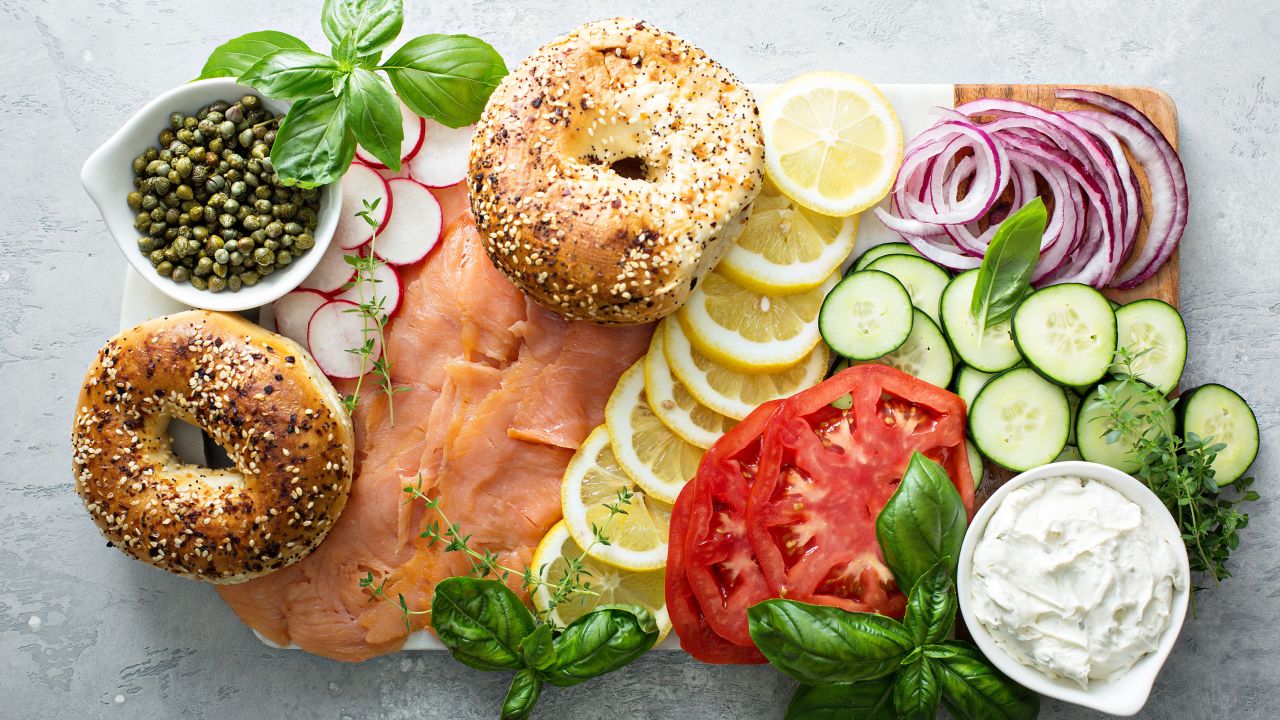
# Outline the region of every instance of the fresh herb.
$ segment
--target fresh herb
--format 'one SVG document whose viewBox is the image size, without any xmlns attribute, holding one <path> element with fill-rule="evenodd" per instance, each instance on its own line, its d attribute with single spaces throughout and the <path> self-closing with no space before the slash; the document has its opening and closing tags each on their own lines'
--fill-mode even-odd
<svg viewBox="0 0 1280 720">
<path fill-rule="evenodd" d="M 372 229 L 369 252 L 365 255 L 345 255 L 345 261 L 354 268 L 353 279 L 344 285 L 343 289 L 357 288 L 357 302 L 355 307 L 343 311 L 361 315 L 364 320 L 362 346 L 347 351 L 360 357 L 360 372 L 353 392 L 342 399 L 348 413 L 353 413 L 358 403 L 364 377 L 371 371 L 377 375 L 379 387 L 387 399 L 388 423 L 394 427 L 394 395 L 409 388 L 395 386 L 392 379 L 390 362 L 386 353 L 385 330 L 387 319 L 385 304 L 386 295 L 378 295 L 377 286 L 381 281 L 377 277 L 377 269 L 384 264 L 375 254 L 377 238 L 378 222 L 373 216 L 382 198 L 377 198 L 371 202 L 363 199 L 363 209 L 355 214 Z M 372 359 L 376 351 L 378 359 Z"/>
<path fill-rule="evenodd" d="M 446 578 L 436 585 L 428 610 L 412 610 L 401 592 L 393 602 L 386 591 L 386 577 L 376 584 L 372 571 L 359 580 L 360 587 L 369 591 L 370 599 L 397 603 L 408 631 L 414 616 L 430 615 L 435 633 L 457 661 L 481 671 L 516 671 L 501 709 L 501 718 L 527 718 L 536 704 L 544 684 L 563 687 L 575 685 L 626 666 L 653 647 L 659 634 L 655 619 L 646 608 L 630 605 L 600 605 L 560 629 L 551 616 L 556 605 L 578 595 L 600 595 L 589 582 L 590 573 L 584 563 L 588 550 L 598 544 L 609 544 L 606 532 L 611 519 L 624 513 L 634 494 L 624 488 L 615 502 L 606 505 L 611 514 L 602 525 L 594 528 L 594 539 L 578 557 L 569 561 L 564 577 L 551 583 L 542 578 L 547 568 L 515 570 L 501 564 L 492 551 L 474 549 L 458 523 L 447 520 L 438 501 L 424 493 L 421 475 L 415 484 L 403 487 L 408 502 L 421 501 L 438 516 L 419 537 L 427 539 L 429 548 L 443 542 L 445 552 L 463 552 L 470 561 L 471 576 Z M 514 576 L 520 577 L 525 590 L 532 592 L 543 586 L 551 592 L 552 602 L 544 612 L 534 615 L 506 583 Z"/>
<path fill-rule="evenodd" d="M 916 452 L 891 502 L 883 509 L 876 529 L 889 567 L 900 581 L 912 578 L 904 620 L 775 598 L 753 606 L 747 613 L 752 639 L 771 664 L 802 683 L 790 702 L 786 718 L 793 720 L 845 717 L 924 720 L 934 718 L 943 703 L 956 718 L 1019 720 L 1038 715 L 1039 698 L 996 671 L 977 650 L 965 643 L 949 640 L 958 604 L 954 579 L 956 556 L 965 531 L 965 511 L 959 495 L 940 466 Z M 896 544 L 895 552 L 889 553 L 888 542 Z"/>
<path fill-rule="evenodd" d="M 1175 433 L 1167 419 L 1172 416 L 1174 401 L 1137 377 L 1134 366 L 1144 353 L 1122 348 L 1116 354 L 1121 372 L 1115 374 L 1116 381 L 1098 386 L 1098 401 L 1104 411 L 1100 418 L 1105 424 L 1105 438 L 1108 443 L 1127 442 L 1140 464 L 1135 474 L 1159 497 L 1180 528 L 1192 571 L 1209 575 L 1215 585 L 1230 576 L 1227 560 L 1240 541 L 1239 531 L 1247 526 L 1249 517 L 1240 510 L 1242 504 L 1259 500 L 1259 494 L 1250 488 L 1255 478 L 1245 477 L 1236 482 L 1229 496 L 1216 483 L 1213 462 L 1226 445 L 1188 432 L 1185 437 Z"/>
<path fill-rule="evenodd" d="M 978 336 L 982 337 L 987 328 L 1010 319 L 1017 305 L 1031 291 L 1031 280 L 1040 255 L 1040 249 L 1047 222 L 1047 211 L 1041 198 L 1037 197 L 1009 216 L 1001 223 L 985 253 L 977 275 L 971 306 L 971 312 L 978 325 Z"/>
<path fill-rule="evenodd" d="M 234 77 L 271 97 L 295 101 L 276 136 L 270 157 L 284 184 L 309 188 L 331 183 L 343 174 L 352 161 L 357 143 L 394 171 L 399 171 L 403 126 L 393 87 L 411 111 L 455 128 L 476 122 L 496 84 L 508 73 L 503 60 L 489 44 L 471 36 L 430 34 L 411 39 L 383 62 L 381 53 L 395 40 L 404 25 L 402 0 L 325 0 L 320 23 L 332 47 L 328 55 L 311 50 L 302 40 L 278 31 L 250 32 L 214 49 L 199 78 Z"/>
</svg>

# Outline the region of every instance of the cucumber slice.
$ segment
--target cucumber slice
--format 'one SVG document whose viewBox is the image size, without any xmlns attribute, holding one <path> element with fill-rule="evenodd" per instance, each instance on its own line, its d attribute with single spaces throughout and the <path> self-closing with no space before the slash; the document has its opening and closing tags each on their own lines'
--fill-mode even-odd
<svg viewBox="0 0 1280 720">
<path fill-rule="evenodd" d="M 888 365 L 941 388 L 946 388 L 951 380 L 955 365 L 954 358 L 942 332 L 925 313 L 916 308 L 909 337 L 899 348 L 870 362 Z"/>
<path fill-rule="evenodd" d="M 941 300 L 941 324 L 957 355 L 967 364 L 983 372 L 998 373 L 1013 367 L 1021 361 L 1021 356 L 1013 340 L 1011 324 L 1007 321 L 989 327 L 979 337 L 977 325 L 970 311 L 978 269 L 963 272 L 951 280 L 943 292 Z"/>
<path fill-rule="evenodd" d="M 1068 444 L 1059 455 L 1055 458 L 1055 462 L 1070 461 L 1078 461 L 1084 459 L 1079 450 L 1076 446 Z"/>
<path fill-rule="evenodd" d="M 1173 414 L 1151 402 L 1148 396 L 1150 387 L 1135 379 L 1124 380 L 1114 379 L 1097 385 L 1081 402 L 1076 423 L 1076 444 L 1084 460 L 1105 464 L 1127 473 L 1139 470 L 1141 458 L 1135 453 L 1133 439 L 1157 428 L 1164 432 L 1172 432 L 1174 427 Z M 1110 412 L 1102 397 L 1104 392 L 1112 398 L 1114 403 L 1122 404 L 1127 412 L 1139 416 L 1149 416 L 1147 423 L 1136 431 L 1135 436 L 1116 438 L 1114 442 L 1108 442 Z"/>
<path fill-rule="evenodd" d="M 955 385 L 957 395 L 961 397 L 966 403 L 966 408 L 971 408 L 979 392 L 996 374 L 984 372 L 968 365 L 962 365 L 957 373 Z"/>
<path fill-rule="evenodd" d="M 1176 387 L 1184 369 L 1187 353 L 1187 338 L 1185 326 L 1179 313 L 1171 305 L 1156 299 L 1144 299 L 1122 306 L 1116 313 L 1118 345 L 1136 357 L 1127 369 L 1117 362 L 1110 371 L 1115 375 L 1128 371 L 1167 394 Z"/>
<path fill-rule="evenodd" d="M 922 257 L 918 251 L 907 242 L 890 242 L 870 247 L 859 256 L 852 269 L 854 272 L 866 269 L 869 264 L 879 258 L 890 255 L 902 255 Z"/>
<path fill-rule="evenodd" d="M 1018 349 L 1032 367 L 1049 379 L 1062 385 L 1081 386 L 1096 382 L 1106 375 L 1114 359 L 1116 347 L 1116 316 L 1105 297 L 1092 287 L 1081 284 L 1061 284 L 1036 291 L 1021 302 L 1012 318 L 1013 334 Z"/>
<path fill-rule="evenodd" d="M 889 273 L 899 280 L 907 291 L 914 306 L 923 311 L 936 323 L 940 322 L 940 305 L 942 292 L 951 280 L 950 275 L 942 268 L 923 258 L 900 254 L 883 256 L 868 264 L 867 269 L 878 270 Z"/>
<path fill-rule="evenodd" d="M 1217 454 L 1213 464 L 1217 484 L 1221 487 L 1235 482 L 1245 474 L 1255 459 L 1259 448 L 1259 431 L 1255 415 L 1240 395 L 1227 387 L 1217 384 L 1206 384 L 1193 389 L 1182 396 L 1176 408 L 1183 436 L 1193 433 L 1208 442 L 1226 444 L 1225 448 Z"/>
<path fill-rule="evenodd" d="M 894 351 L 906 342 L 912 330 L 914 312 L 907 292 L 900 282 L 891 275 L 880 271 L 861 271 L 853 274 L 841 280 L 824 299 L 819 316 L 819 330 L 824 341 L 838 354 L 856 360 L 872 360 Z"/>
<path fill-rule="evenodd" d="M 985 474 L 985 468 L 981 454 L 972 441 L 965 439 L 966 451 L 968 461 L 973 478 L 973 482 L 974 490 L 977 491 L 981 487 Z"/>
<path fill-rule="evenodd" d="M 971 433 L 978 448 L 985 457 L 1011 470 L 1022 471 L 1051 462 L 1065 448 L 1070 416 L 1065 391 L 1060 387 L 1042 378 L 1034 369 L 1025 367 L 1009 370 L 990 380 L 978 394 L 969 417 Z"/>
</svg>

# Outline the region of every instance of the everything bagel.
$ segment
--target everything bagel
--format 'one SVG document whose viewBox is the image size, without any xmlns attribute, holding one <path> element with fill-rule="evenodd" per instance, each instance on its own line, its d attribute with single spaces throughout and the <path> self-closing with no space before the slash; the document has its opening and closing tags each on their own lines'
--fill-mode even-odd
<svg viewBox="0 0 1280 720">
<path fill-rule="evenodd" d="M 232 314 L 189 311 L 145 322 L 116 336 L 102 348 L 86 376 L 78 401 L 72 437 L 76 487 L 96 523 L 112 544 L 135 558 L 177 574 L 215 583 L 238 583 L 296 562 L 313 549 L 333 526 L 346 501 L 352 474 L 354 443 L 352 424 L 334 388 L 299 345 Z M 198 426 L 227 451 L 235 467 L 221 470 L 185 464 L 174 454 L 166 427 L 174 417 Z"/>
<path fill-rule="evenodd" d="M 727 70 L 681 38 L 635 19 L 618 18 L 585 24 L 534 53 L 502 81 L 491 97 L 474 135 L 469 168 L 470 200 L 490 258 L 503 273 L 538 302 L 566 317 L 603 323 L 636 324 L 661 318 L 682 306 L 697 281 L 719 260 L 757 193 L 763 180 L 763 143 L 754 96 Z"/>
</svg>

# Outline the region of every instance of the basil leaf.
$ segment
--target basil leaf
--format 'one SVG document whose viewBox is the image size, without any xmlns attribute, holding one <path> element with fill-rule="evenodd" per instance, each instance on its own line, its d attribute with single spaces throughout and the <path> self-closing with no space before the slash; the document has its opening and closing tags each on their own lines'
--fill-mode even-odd
<svg viewBox="0 0 1280 720">
<path fill-rule="evenodd" d="M 955 585 L 950 574 L 950 558 L 945 558 L 920 577 L 909 593 L 904 625 L 917 646 L 940 642 L 946 638 L 954 623 L 957 607 Z"/>
<path fill-rule="evenodd" d="M 391 87 L 378 74 L 362 68 L 356 68 L 350 74 L 342 98 L 348 122 L 357 142 L 365 149 L 394 172 L 398 172 L 400 168 L 403 133 L 403 124 L 399 106 Z"/>
<path fill-rule="evenodd" d="M 295 102 L 280 125 L 270 156 L 275 169 L 286 185 L 296 184 L 304 188 L 325 185 L 341 177 L 354 158 L 355 140 L 347 127 L 341 99 L 330 95 L 316 98 L 308 98 Z"/>
<path fill-rule="evenodd" d="M 557 656 L 553 641 L 552 627 L 548 624 L 541 624 L 522 640 L 520 649 L 525 665 L 539 671 L 547 671 L 556 664 Z"/>
<path fill-rule="evenodd" d="M 895 679 L 893 691 L 893 702 L 899 717 L 903 720 L 933 720 L 937 716 L 941 695 L 940 688 L 932 666 L 935 661 L 927 657 L 917 647 L 903 663 Z"/>
<path fill-rule="evenodd" d="M 913 588 L 922 575 L 944 558 L 949 557 L 948 572 L 953 575 L 967 524 L 967 515 L 958 492 L 941 466 L 917 452 L 912 457 L 900 485 L 881 511 L 876 522 L 877 537 L 887 564 L 892 571 L 900 588 Z"/>
<path fill-rule="evenodd" d="M 905 628 L 898 621 L 877 614 L 848 612 L 840 609 L 781 599 L 771 599 L 759 603 L 748 610 L 749 630 L 756 645 L 774 667 L 804 683 L 816 685 L 857 682 L 879 678 L 892 673 L 914 646 Z"/>
<path fill-rule="evenodd" d="M 533 670 L 526 668 L 517 672 L 513 679 L 500 711 L 500 720 L 524 720 L 530 717 L 541 693 L 542 681 Z"/>
<path fill-rule="evenodd" d="M 227 41 L 213 50 L 197 79 L 203 79 L 219 77 L 239 77 L 260 60 L 274 52 L 285 49 L 309 50 L 305 42 L 289 34 L 277 31 L 269 30 L 248 33 Z"/>
<path fill-rule="evenodd" d="M 356 51 L 363 55 L 386 48 L 399 34 L 403 25 L 403 0 L 325 0 L 322 11 L 321 25 L 326 36 L 335 47 L 350 33 Z"/>
<path fill-rule="evenodd" d="M 432 118 L 450 127 L 461 127 L 477 121 L 490 95 L 508 71 L 501 57 L 488 43 L 470 36 L 430 34 L 412 39 L 388 58 L 383 66 L 402 101 L 418 115 Z"/>
<path fill-rule="evenodd" d="M 976 649 L 961 643 L 948 643 L 943 646 L 948 650 L 935 659 L 932 666 L 947 707 L 958 720 L 1028 720 L 1037 716 L 1039 708 L 1039 696 L 1018 685 L 993 668 Z"/>
<path fill-rule="evenodd" d="M 534 631 L 534 618 L 515 593 L 501 582 L 471 577 L 452 577 L 437 583 L 431 602 L 432 625 L 442 643 L 448 648 L 455 659 L 470 667 L 481 670 L 517 670 L 525 667 L 520 647 L 522 640 Z"/>
<path fill-rule="evenodd" d="M 785 716 L 785 720 L 849 720 L 854 717 L 860 720 L 896 720 L 897 716 L 893 704 L 894 677 L 887 677 L 856 683 L 819 686 L 800 685 L 789 703 Z"/>
<path fill-rule="evenodd" d="M 656 642 L 658 635 L 656 623 L 648 610 L 642 607 L 629 605 L 603 605 L 577 619 L 554 639 L 554 648 L 557 658 L 556 666 L 544 672 L 545 681 L 556 686 L 567 687 L 616 670 L 629 664 L 649 650 Z"/>
<path fill-rule="evenodd" d="M 978 324 L 978 337 L 982 336 L 987 328 L 1009 319 L 1017 305 L 1031 290 L 1031 280 L 1040 255 L 1040 248 L 1047 222 L 1047 212 L 1041 198 L 1037 197 L 1003 220 L 986 252 L 977 275 L 970 311 Z"/>
<path fill-rule="evenodd" d="M 335 78 L 341 74 L 337 61 L 326 55 L 303 49 L 283 49 L 271 53 L 260 60 L 239 77 L 240 81 L 271 97 L 293 100 L 319 96 L 331 92 Z"/>
</svg>

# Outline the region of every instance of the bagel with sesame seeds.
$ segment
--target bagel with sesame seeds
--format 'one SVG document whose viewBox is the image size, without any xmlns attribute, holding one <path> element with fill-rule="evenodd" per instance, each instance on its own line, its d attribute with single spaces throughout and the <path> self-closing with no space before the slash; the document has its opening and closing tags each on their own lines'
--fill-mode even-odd
<svg viewBox="0 0 1280 720">
<path fill-rule="evenodd" d="M 111 544 L 137 559 L 176 574 L 213 583 L 239 583 L 292 564 L 314 549 L 334 525 L 346 502 L 353 470 L 355 436 L 350 418 L 335 388 L 301 346 L 232 314 L 189 311 L 144 322 L 115 336 L 100 350 L 88 372 L 78 400 L 72 433 L 75 486 L 94 520 Z M 220 470 L 185 463 L 174 454 L 167 428 L 173 418 L 198 426 L 225 450 L 235 467 Z"/>
<path fill-rule="evenodd" d="M 536 51 L 504 79 L 492 95 L 473 135 L 468 178 L 472 211 L 492 262 L 518 287 L 542 305 L 566 317 L 608 324 L 641 324 L 671 314 L 685 302 L 698 280 L 716 264 L 740 229 L 763 182 L 763 140 L 754 96 L 733 74 L 682 38 L 636 19 L 616 18 L 585 24 Z"/>
</svg>

